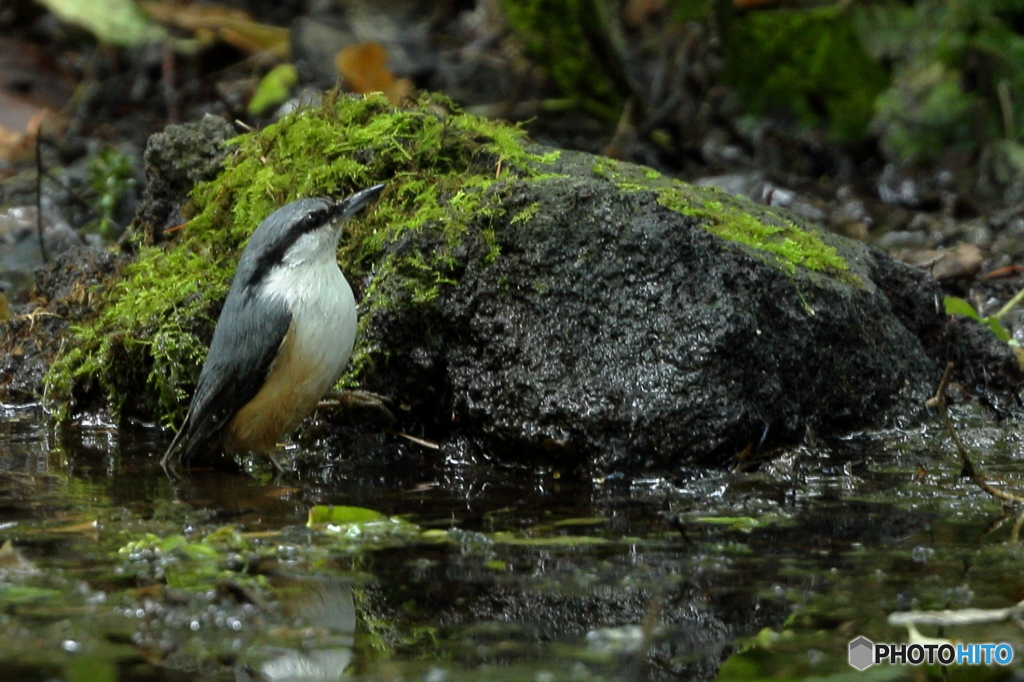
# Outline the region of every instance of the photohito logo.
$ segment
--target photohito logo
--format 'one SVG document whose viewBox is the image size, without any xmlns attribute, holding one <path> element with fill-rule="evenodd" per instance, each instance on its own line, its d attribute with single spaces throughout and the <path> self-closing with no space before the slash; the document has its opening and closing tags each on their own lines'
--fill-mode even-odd
<svg viewBox="0 0 1024 682">
<path fill-rule="evenodd" d="M 954 644 L 950 643 L 908 644 L 891 644 L 875 643 L 865 637 L 861 636 L 849 642 L 848 653 L 848 663 L 861 672 L 874 664 L 884 663 L 917 665 L 938 663 L 944 665 L 958 664 L 963 665 L 1010 665 L 1014 656 L 1013 648 L 1007 643 Z"/>
<path fill-rule="evenodd" d="M 873 655 L 874 645 L 872 641 L 862 636 L 850 642 L 849 647 L 848 660 L 850 665 L 858 670 L 862 671 L 873 664 Z"/>
</svg>

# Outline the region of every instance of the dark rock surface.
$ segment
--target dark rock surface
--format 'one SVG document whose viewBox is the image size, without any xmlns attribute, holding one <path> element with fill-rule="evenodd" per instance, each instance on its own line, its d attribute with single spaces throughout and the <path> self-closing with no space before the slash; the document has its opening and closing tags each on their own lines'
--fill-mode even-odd
<svg viewBox="0 0 1024 682">
<path fill-rule="evenodd" d="M 502 434 L 500 442 L 560 443 L 596 462 L 669 465 L 678 459 L 729 456 L 767 434 L 772 441 L 799 438 L 808 427 L 825 431 L 862 426 L 875 416 L 914 413 L 930 389 L 937 371 L 919 342 L 892 313 L 885 295 L 870 287 L 860 290 L 801 273 L 794 277 L 695 226 L 694 221 L 660 206 L 652 193 L 619 194 L 591 180 L 575 178 L 532 190 L 526 199 L 541 201 L 538 218 L 503 235 L 503 259 L 493 267 L 471 272 L 451 302 L 452 327 L 471 331 L 448 350 L 450 372 L 459 406 L 469 418 Z M 512 289 L 502 287 L 502 280 L 521 283 Z"/>
<path fill-rule="evenodd" d="M 18 315 L 0 325 L 0 399 L 27 402 L 38 400 L 43 394 L 43 379 L 49 365 L 65 341 L 71 323 L 80 320 L 91 312 L 95 287 L 105 278 L 113 274 L 120 259 L 112 253 L 96 248 L 82 248 L 58 254 L 52 262 L 36 270 L 34 292 L 36 307 L 26 314 Z"/>
<path fill-rule="evenodd" d="M 222 118 L 207 114 L 200 122 L 168 126 L 165 130 L 150 137 L 144 155 L 145 174 L 147 178 L 146 193 L 135 219 L 137 225 L 158 240 L 163 230 L 185 221 L 179 211 L 196 183 L 215 178 L 229 149 L 224 142 L 237 134 L 234 128 Z"/>
<path fill-rule="evenodd" d="M 1003 344 L 978 343 L 974 324 L 950 324 L 941 311 L 942 292 L 932 277 L 854 241 L 823 233 L 821 237 L 840 251 L 861 283 L 853 285 L 799 268 L 792 276 L 759 252 L 713 236 L 691 218 L 659 205 L 655 192 L 618 189 L 612 181 L 591 175 L 592 156 L 564 152 L 558 170 L 569 177 L 519 184 L 504 205 L 510 217 L 536 202 L 539 207 L 530 221 L 509 222 L 497 233 L 502 255 L 491 265 L 484 264 L 485 243 L 470 241 L 459 281 L 430 311 L 399 311 L 371 322 L 368 340 L 388 348 L 391 360 L 366 379 L 372 387 L 414 407 L 412 414 L 452 448 L 466 448 L 507 460 L 536 459 L 609 471 L 724 463 L 750 446 L 799 441 L 809 432 L 823 435 L 920 417 L 947 360 L 957 360 L 969 381 L 998 376 L 999 389 L 1010 388 L 1021 376 L 1010 350 Z M 403 245 L 397 248 L 428 249 L 430 244 Z"/>
</svg>

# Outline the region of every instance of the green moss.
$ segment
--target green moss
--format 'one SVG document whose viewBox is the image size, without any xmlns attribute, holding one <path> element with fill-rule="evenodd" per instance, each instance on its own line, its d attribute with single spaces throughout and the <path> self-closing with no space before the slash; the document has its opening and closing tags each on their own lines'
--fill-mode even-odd
<svg viewBox="0 0 1024 682">
<path fill-rule="evenodd" d="M 832 247 L 824 243 L 816 233 L 802 229 L 789 219 L 766 208 L 714 189 L 696 187 L 677 180 L 651 175 L 649 169 L 604 158 L 595 161 L 591 169 L 594 175 L 614 182 L 617 188 L 627 191 L 656 191 L 660 204 L 676 212 L 698 219 L 700 226 L 721 238 L 747 246 L 771 257 L 778 266 L 792 274 L 799 267 L 851 281 L 855 281 L 844 258 Z"/>
<path fill-rule="evenodd" d="M 481 237 L 488 246 L 488 252 L 484 259 L 485 263 L 489 265 L 496 261 L 500 255 L 501 251 L 495 232 L 492 228 L 485 228 L 481 233 Z"/>
<path fill-rule="evenodd" d="M 606 179 L 617 179 L 620 175 L 617 162 L 607 157 L 596 157 L 590 172 L 596 176 Z"/>
<path fill-rule="evenodd" d="M 187 214 L 191 219 L 168 246 L 143 246 L 140 254 L 102 294 L 94 318 L 74 328 L 72 338 L 47 375 L 47 397 L 61 404 L 99 388 L 114 413 L 130 410 L 175 421 L 187 406 L 187 390 L 194 384 L 215 319 L 215 308 L 224 296 L 241 248 L 260 221 L 276 208 L 298 198 L 322 195 L 341 196 L 378 182 L 389 182 L 379 202 L 365 216 L 349 223 L 339 251 L 339 262 L 353 285 L 369 281 L 361 296 L 361 326 L 378 311 L 398 303 L 429 303 L 452 281 L 453 250 L 460 245 L 471 222 L 491 245 L 487 258 L 498 258 L 498 249 L 491 224 L 503 210 L 488 188 L 509 179 L 538 175 L 536 168 L 556 158 L 528 153 L 523 146 L 524 133 L 515 127 L 464 114 L 442 96 L 424 96 L 414 109 L 393 109 L 382 96 L 350 97 L 331 94 L 317 107 L 295 112 L 261 131 L 232 139 L 235 149 L 217 180 L 195 187 Z M 409 253 L 400 246 L 408 231 L 427 232 L 435 247 L 428 252 Z M 358 345 L 346 383 L 353 383 L 380 350 Z"/>
<path fill-rule="evenodd" d="M 217 258 L 185 248 L 167 250 L 149 247 L 142 250 L 138 259 L 124 268 L 118 279 L 110 283 L 98 305 L 99 314 L 86 323 L 72 328 L 70 341 L 49 369 L 46 379 L 47 395 L 66 411 L 71 393 L 80 394 L 96 389 L 102 391 L 111 410 L 118 414 L 142 389 L 155 405 L 174 405 L 188 401 L 184 386 L 195 384 L 200 363 L 207 349 L 200 337 L 209 338 L 203 331 L 212 330 L 211 304 L 225 295 L 234 263 L 222 256 Z"/>
<path fill-rule="evenodd" d="M 751 212 L 753 207 L 722 193 L 720 199 L 712 200 L 708 196 L 714 196 L 715 190 L 700 190 L 675 181 L 671 186 L 658 191 L 658 203 L 679 213 L 699 219 L 703 228 L 720 237 L 771 254 L 782 268 L 792 274 L 798 266 L 811 270 L 842 277 L 848 276 L 848 265 L 834 248 L 824 243 L 816 234 L 802 229 L 788 219 L 765 209 L 760 217 Z"/>
<path fill-rule="evenodd" d="M 513 224 L 529 222 L 536 214 L 540 206 L 539 202 L 534 202 L 511 218 L 510 223 Z"/>
</svg>

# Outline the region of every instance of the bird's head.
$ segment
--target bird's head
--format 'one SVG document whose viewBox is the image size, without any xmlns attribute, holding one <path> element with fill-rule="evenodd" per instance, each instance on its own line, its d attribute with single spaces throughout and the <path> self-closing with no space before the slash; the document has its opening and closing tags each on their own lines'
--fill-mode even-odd
<svg viewBox="0 0 1024 682">
<path fill-rule="evenodd" d="M 239 274 L 244 272 L 249 286 L 257 284 L 273 269 L 279 267 L 296 267 L 306 263 L 335 258 L 335 251 L 345 221 L 365 208 L 378 197 L 385 185 L 379 184 L 337 201 L 327 198 L 309 198 L 292 202 L 276 210 L 259 225 L 247 244 L 239 264 Z"/>
</svg>

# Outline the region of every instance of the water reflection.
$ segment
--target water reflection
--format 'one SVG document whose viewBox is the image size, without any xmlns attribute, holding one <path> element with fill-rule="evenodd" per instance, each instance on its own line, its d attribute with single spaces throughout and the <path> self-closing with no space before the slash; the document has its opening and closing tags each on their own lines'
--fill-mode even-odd
<svg viewBox="0 0 1024 682">
<path fill-rule="evenodd" d="M 198 471 L 171 480 L 157 465 L 167 434 L 144 425 L 116 429 L 100 421 L 53 428 L 38 411 L 0 407 L 0 541 L 11 541 L 0 553 L 0 665 L 19 679 L 161 680 L 600 679 L 608 680 L 713 679 L 738 679 L 847 674 L 846 644 L 859 634 L 881 641 L 905 641 L 906 632 L 888 623 L 890 612 L 1007 607 L 1021 600 L 1019 521 L 958 477 L 958 463 L 944 451 L 939 429 L 861 435 L 781 452 L 745 473 L 684 471 L 640 480 L 614 476 L 583 480 L 560 478 L 551 471 L 501 468 L 479 461 L 433 459 L 406 444 L 379 437 L 361 458 L 336 447 L 295 449 L 301 460 L 294 476 L 271 484 L 244 472 Z M 964 439 L 979 452 L 978 463 L 1011 485 L 1020 484 L 1021 436 L 977 413 L 964 423 Z M 385 522 L 354 527 L 306 527 L 307 514 L 315 505 L 356 505 L 379 511 Z M 998 622 L 946 634 L 972 641 L 1024 641 L 1015 626 Z M 978 679 L 979 669 L 965 669 L 951 679 Z M 920 672 L 892 669 L 892 679 L 910 679 Z"/>
<path fill-rule="evenodd" d="M 317 629 L 315 648 L 293 649 L 265 648 L 260 654 L 269 657 L 259 665 L 260 679 L 271 682 L 332 682 L 343 679 L 345 671 L 352 662 L 356 619 L 351 583 L 335 579 L 278 579 L 274 581 L 279 590 L 285 611 L 294 621 L 293 626 Z M 238 680 L 250 679 L 248 670 L 239 669 Z"/>
</svg>

